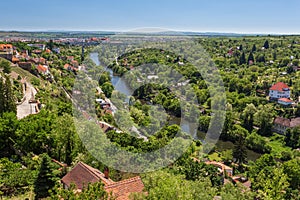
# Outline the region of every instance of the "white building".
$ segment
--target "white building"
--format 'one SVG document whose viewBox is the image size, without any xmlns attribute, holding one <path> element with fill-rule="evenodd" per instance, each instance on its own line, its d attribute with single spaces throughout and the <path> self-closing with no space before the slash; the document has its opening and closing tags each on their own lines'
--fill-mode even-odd
<svg viewBox="0 0 300 200">
<path fill-rule="evenodd" d="M 281 82 L 277 83 L 270 88 L 269 96 L 271 100 L 277 100 L 283 98 L 285 98 L 290 99 L 290 95 L 291 95 L 290 89 L 285 83 Z"/>
<path fill-rule="evenodd" d="M 290 106 L 295 103 L 291 100 L 287 98 L 280 98 L 279 100 L 278 98 L 278 103 L 285 106 Z"/>
</svg>

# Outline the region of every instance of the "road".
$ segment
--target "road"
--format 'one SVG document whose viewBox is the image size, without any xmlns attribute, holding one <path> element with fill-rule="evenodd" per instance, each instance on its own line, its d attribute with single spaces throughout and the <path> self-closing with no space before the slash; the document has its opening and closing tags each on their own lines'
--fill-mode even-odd
<svg viewBox="0 0 300 200">
<path fill-rule="evenodd" d="M 34 99 L 34 98 L 37 93 L 36 89 L 29 83 L 26 80 L 25 82 L 27 86 L 24 92 L 25 92 L 25 99 L 22 104 L 18 105 L 17 106 L 17 118 L 20 119 L 24 118 L 31 114 L 36 114 L 37 112 L 36 108 L 37 104 L 38 103 L 31 103 L 30 105 L 29 101 L 30 99 Z"/>
</svg>

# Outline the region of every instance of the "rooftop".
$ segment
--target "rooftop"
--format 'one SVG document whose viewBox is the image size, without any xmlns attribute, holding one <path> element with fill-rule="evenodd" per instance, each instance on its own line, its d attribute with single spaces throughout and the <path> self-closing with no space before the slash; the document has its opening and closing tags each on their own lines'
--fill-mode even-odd
<svg viewBox="0 0 300 200">
<path fill-rule="evenodd" d="M 117 200 L 128 200 L 131 193 L 138 193 L 143 192 L 144 186 L 143 182 L 139 176 L 121 181 L 117 182 L 105 177 L 105 175 L 97 169 L 94 168 L 82 162 L 79 162 L 68 174 L 63 177 L 62 183 L 70 187 L 71 183 L 74 183 L 77 189 L 81 190 L 90 183 L 95 183 L 100 181 L 104 184 L 104 188 L 108 193 L 112 192 L 112 193 Z"/>
<path fill-rule="evenodd" d="M 270 88 L 270 90 L 277 91 L 282 91 L 280 92 L 285 91 L 289 90 L 288 84 L 287 86 L 286 84 L 282 82 L 279 82 L 277 83 Z"/>
</svg>

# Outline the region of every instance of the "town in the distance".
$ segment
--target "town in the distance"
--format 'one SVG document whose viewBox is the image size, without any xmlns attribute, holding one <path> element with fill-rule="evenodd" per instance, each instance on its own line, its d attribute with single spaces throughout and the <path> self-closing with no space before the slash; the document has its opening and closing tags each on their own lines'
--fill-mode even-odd
<svg viewBox="0 0 300 200">
<path fill-rule="evenodd" d="M 300 35 L 277 35 L 187 34 L 165 33 L 149 34 L 141 33 L 119 34 L 111 32 L 0 32 L 0 199 L 104 199 L 128 200 L 155 199 L 224 199 L 272 199 L 276 200 L 291 199 L 299 199 L 300 186 Z M 94 142 L 98 154 L 109 154 L 111 166 L 96 157 L 85 144 L 83 137 L 96 141 L 103 137 L 119 148 L 135 154 L 155 152 L 153 156 L 153 166 L 149 165 L 149 169 L 155 169 L 155 156 L 161 156 L 158 150 L 175 141 L 178 145 L 165 153 L 173 153 L 188 141 L 192 141 L 185 152 L 174 161 L 160 169 L 140 173 L 140 169 L 125 172 L 121 170 L 123 166 L 128 166 L 133 162 L 142 163 L 146 161 L 139 157 L 133 161 L 116 153 L 109 147 L 99 147 Z M 226 97 L 223 127 L 218 142 L 205 154 L 205 136 L 210 131 L 214 115 L 214 102 Z M 225 90 L 221 95 L 220 89 L 211 87 L 193 65 L 195 60 L 200 60 L 203 66 L 215 66 L 215 71 L 210 74 L 219 73 Z M 168 66 L 181 74 L 183 78 L 169 89 L 159 84 L 149 84 L 137 87 L 139 83 L 158 80 L 167 73 L 162 66 Z M 91 97 L 82 94 L 78 86 L 84 89 L 92 86 L 78 81 L 78 77 L 83 74 L 95 84 Z M 195 120 L 197 124 L 196 132 L 192 136 L 182 125 L 180 120 L 182 116 Z M 166 49 L 147 48 L 132 50 L 132 45 L 123 48 L 122 44 L 140 44 L 142 40 L 145 44 L 158 43 Z M 101 137 L 91 135 L 82 129 L 93 127 L 93 123 L 103 133 Z M 192 42 L 198 48 L 204 49 L 204 53 L 197 49 L 185 48 L 181 42 L 185 40 Z M 124 94 L 129 95 L 130 88 L 137 88 L 127 100 L 121 101 Z M 153 63 L 144 71 L 136 70 L 146 63 Z M 178 98 L 172 88 L 188 88 L 182 90 Z M 161 115 L 152 105 L 160 105 L 164 111 Z M 190 103 L 191 99 L 197 101 L 197 106 Z M 181 101 L 180 96 L 185 96 L 184 104 Z M 115 55 L 121 48 L 124 53 Z M 126 107 L 127 112 L 118 108 Z M 117 170 L 113 166 L 121 166 Z M 183 53 L 178 55 L 174 51 Z"/>
</svg>

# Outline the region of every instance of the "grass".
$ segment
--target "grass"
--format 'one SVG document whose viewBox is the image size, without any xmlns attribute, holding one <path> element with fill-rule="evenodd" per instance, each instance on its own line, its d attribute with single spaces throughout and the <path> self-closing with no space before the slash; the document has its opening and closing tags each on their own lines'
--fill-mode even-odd
<svg viewBox="0 0 300 200">
<path fill-rule="evenodd" d="M 268 141 L 268 146 L 269 144 L 272 148 L 271 154 L 278 156 L 280 156 L 282 152 L 287 151 L 287 152 L 291 152 L 293 150 L 289 147 L 285 146 L 284 137 L 284 136 L 276 134 L 275 134 L 271 137 L 265 139 Z"/>
<path fill-rule="evenodd" d="M 24 78 L 24 77 L 28 78 L 26 79 L 31 82 L 31 79 L 36 78 L 37 78 L 37 77 L 33 75 L 29 72 L 19 67 L 15 66 L 13 66 L 12 69 L 12 71 L 16 72 L 18 74 L 22 77 Z"/>
</svg>

